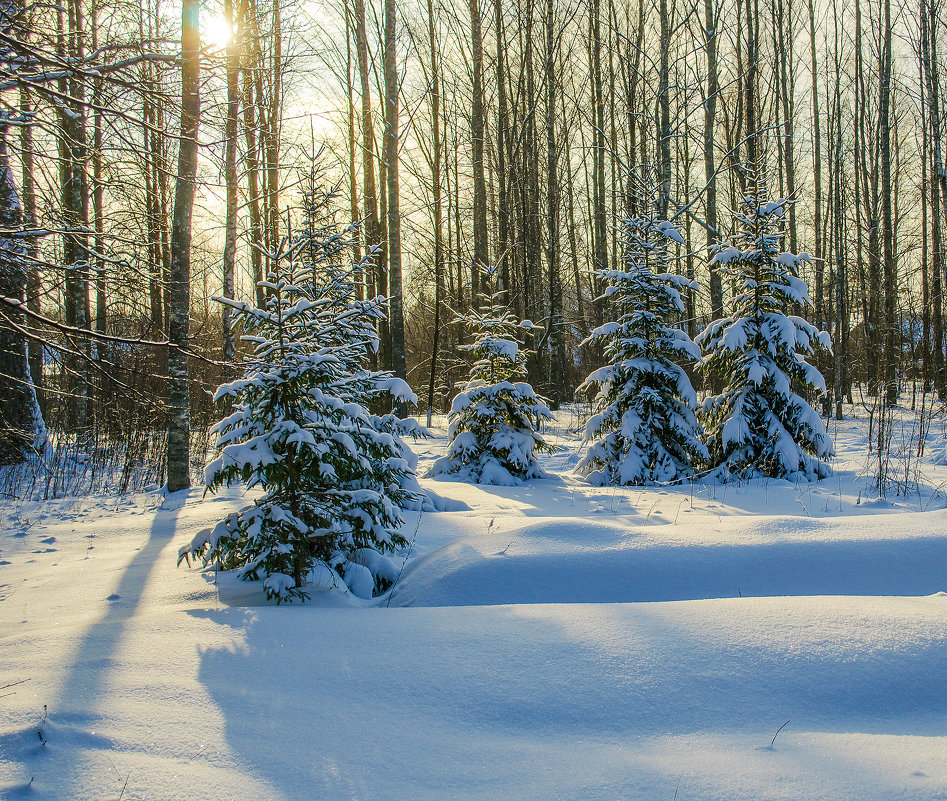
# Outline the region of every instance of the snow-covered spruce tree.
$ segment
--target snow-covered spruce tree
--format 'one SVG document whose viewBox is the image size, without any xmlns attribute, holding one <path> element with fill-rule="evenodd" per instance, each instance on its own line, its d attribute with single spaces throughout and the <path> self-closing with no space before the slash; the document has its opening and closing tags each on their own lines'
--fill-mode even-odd
<svg viewBox="0 0 947 801">
<path fill-rule="evenodd" d="M 704 354 L 702 361 L 704 372 L 718 376 L 726 386 L 720 394 L 707 397 L 702 412 L 712 468 L 718 478 L 760 476 L 812 480 L 832 474 L 827 459 L 833 455 L 833 446 L 820 417 L 806 400 L 805 392 L 825 392 L 822 374 L 805 359 L 818 347 L 830 348 L 829 337 L 798 316 L 789 315 L 791 305 L 812 306 L 805 282 L 798 277 L 799 265 L 810 257 L 782 252 L 784 216 L 789 200 L 766 201 L 765 169 L 758 165 L 751 173 L 741 209 L 735 213 L 736 232 L 730 245 L 721 248 L 711 260 L 735 287 L 729 316 L 712 322 L 696 339 Z"/>
<path fill-rule="evenodd" d="M 354 379 L 346 386 L 347 399 L 361 404 L 370 410 L 369 419 L 376 430 L 391 434 L 408 466 L 400 484 L 415 497 L 404 508 L 434 511 L 436 496 L 423 490 L 416 479 L 417 456 L 402 438 L 410 436 L 415 439 L 431 437 L 430 432 L 411 417 L 400 417 L 389 410 L 396 406 L 417 405 L 417 397 L 406 382 L 389 371 L 372 369 L 370 365 L 378 350 L 377 322 L 385 318 L 387 300 L 383 297 L 372 297 L 370 283 L 377 247 L 360 260 L 354 260 L 360 230 L 357 224 L 339 226 L 337 219 L 339 188 L 327 182 L 327 173 L 316 154 L 305 174 L 301 176 L 303 225 L 295 240 L 304 275 L 307 269 L 312 273 L 306 280 L 307 290 L 312 297 L 322 325 L 321 344 L 326 345 L 347 345 L 362 343 L 360 347 L 346 347 L 340 351 L 340 358 L 346 359 L 344 368 Z"/>
<path fill-rule="evenodd" d="M 434 462 L 430 475 L 454 474 L 465 480 L 483 484 L 514 486 L 522 481 L 546 476 L 537 460 L 537 453 L 555 449 L 546 443 L 537 430 L 542 421 L 552 419 L 552 414 L 547 405 L 526 381 L 526 360 L 521 335 L 533 328 L 532 322 L 516 320 L 495 287 L 495 268 L 483 270 L 484 292 L 481 296 L 480 310 L 473 309 L 456 320 L 464 323 L 473 336 L 473 343 L 460 346 L 474 357 L 469 379 L 453 399 L 449 415 L 449 444 L 447 454 Z"/>
<path fill-rule="evenodd" d="M 611 313 L 614 320 L 593 330 L 586 343 L 600 343 L 609 364 L 592 372 L 578 391 L 597 389 L 596 410 L 586 425 L 585 437 L 590 446 L 576 468 L 594 484 L 636 485 L 678 481 L 691 474 L 695 461 L 708 457 L 696 415 L 697 397 L 680 361 L 698 362 L 701 352 L 684 331 L 674 325 L 685 309 L 680 290 L 693 287 L 690 279 L 669 273 L 668 241 L 684 242 L 674 224 L 657 218 L 654 186 L 634 175 L 628 213 L 622 224 L 624 269 L 598 272 L 605 284 L 606 314 Z"/>
<path fill-rule="evenodd" d="M 343 303 L 350 290 L 340 276 L 326 282 L 321 294 L 313 292 L 312 264 L 299 257 L 306 240 L 298 239 L 273 256 L 274 272 L 264 284 L 268 299 L 264 310 L 226 299 L 246 332 L 242 339 L 253 347 L 243 378 L 220 386 L 214 400 L 231 402 L 233 411 L 213 428 L 219 455 L 206 467 L 206 487 L 211 491 L 237 481 L 262 488 L 264 494 L 252 505 L 228 517 L 211 530 L 202 531 L 180 553 L 180 559 L 201 558 L 205 564 L 215 561 L 227 568 L 240 568 L 243 579 L 262 579 L 267 597 L 280 602 L 307 597 L 306 584 L 325 588 L 342 579 L 354 594 L 368 598 L 389 586 L 398 572 L 382 554 L 407 543 L 398 532 L 401 509 L 417 500 L 404 484 L 410 469 L 394 436 L 377 430 L 361 401 L 379 389 L 377 380 L 358 368 L 366 351 L 374 347 L 371 301 Z"/>
</svg>

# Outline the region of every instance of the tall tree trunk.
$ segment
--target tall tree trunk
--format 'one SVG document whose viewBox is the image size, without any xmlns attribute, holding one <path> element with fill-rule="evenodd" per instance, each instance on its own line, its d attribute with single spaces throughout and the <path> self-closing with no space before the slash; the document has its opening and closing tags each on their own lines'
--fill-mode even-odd
<svg viewBox="0 0 947 801">
<path fill-rule="evenodd" d="M 441 307 L 443 300 L 443 271 L 444 249 L 442 231 L 441 167 L 442 158 L 440 107 L 440 78 L 435 30 L 433 0 L 428 0 L 428 29 L 431 54 L 431 114 L 433 134 L 432 173 L 431 177 L 433 201 L 434 247 L 434 266 L 435 288 L 432 351 L 428 387 L 427 410 L 427 427 L 431 426 L 433 413 L 437 363 L 440 342 L 441 314 Z M 498 148 L 502 151 L 503 146 L 501 141 Z"/>
<path fill-rule="evenodd" d="M 824 290 L 824 245 L 822 239 L 822 192 L 821 175 L 822 171 L 821 158 L 821 118 L 819 107 L 818 75 L 814 0 L 808 0 L 811 80 L 811 109 L 813 129 L 813 167 L 814 189 L 814 218 L 813 222 L 815 274 L 815 308 L 817 324 L 821 328 L 823 320 Z"/>
<path fill-rule="evenodd" d="M 930 297 L 930 255 L 928 226 L 929 220 L 929 178 L 927 168 L 929 158 L 928 125 L 928 116 L 926 110 L 926 102 L 923 55 L 919 52 L 919 69 L 921 77 L 920 97 L 922 134 L 921 157 L 924 166 L 921 178 L 921 248 L 920 257 L 922 300 L 922 336 L 921 340 L 922 356 L 923 391 L 927 393 L 935 384 L 936 371 L 934 367 L 935 354 L 932 353 L 932 313 Z M 922 5 L 919 16 L 922 44 L 926 35 L 925 28 L 925 10 Z"/>
<path fill-rule="evenodd" d="M 555 0 L 547 0 L 545 26 L 546 34 L 545 73 L 546 94 L 547 186 L 547 220 L 548 224 L 546 256 L 549 285 L 549 311 L 547 333 L 550 357 L 549 372 L 549 388 L 550 398 L 555 409 L 567 396 L 564 334 L 565 325 L 562 312 L 562 288 L 559 251 L 560 203 L 558 175 L 558 156 L 556 132 L 556 95 L 557 91 L 556 64 L 557 39 L 555 28 Z"/>
<path fill-rule="evenodd" d="M 892 43 L 893 34 L 890 7 L 890 0 L 883 0 L 882 39 L 882 49 L 879 76 L 879 120 L 881 175 L 881 194 L 884 294 L 884 319 L 885 331 L 884 362 L 885 398 L 887 406 L 894 406 L 898 400 L 897 365 L 898 360 L 896 350 L 898 341 L 896 313 L 897 293 L 897 269 L 894 242 L 894 225 L 892 187 L 891 117 Z"/>
<path fill-rule="evenodd" d="M 758 177 L 764 174 L 762 170 L 761 155 L 757 97 L 759 50 L 759 21 L 758 0 L 746 0 L 746 18 L 747 38 L 746 67 L 743 96 L 746 125 L 746 162 L 752 174 Z"/>
<path fill-rule="evenodd" d="M 602 71 L 601 0 L 591 0 L 590 6 L 591 64 L 593 119 L 593 134 L 592 138 L 593 162 L 593 266 L 596 273 L 594 299 L 595 322 L 600 325 L 603 321 L 604 310 L 598 289 L 601 285 L 601 280 L 598 276 L 598 272 L 608 268 L 608 240 L 607 207 L 605 193 L 605 106 Z"/>
<path fill-rule="evenodd" d="M 346 89 L 348 120 L 347 132 L 348 138 L 350 220 L 352 225 L 359 225 L 361 218 L 359 210 L 358 181 L 356 166 L 357 133 L 354 91 L 352 41 L 353 26 L 353 16 L 350 12 L 348 0 L 345 1 L 346 31 Z M 358 299 L 366 299 L 366 275 L 356 275 Z M 356 265 L 362 262 L 361 236 L 356 240 L 353 250 L 353 259 Z"/>
<path fill-rule="evenodd" d="M 37 222 L 36 190 L 34 172 L 34 146 L 31 125 L 19 126 L 23 206 L 23 224 L 26 228 L 35 229 Z M 23 269 L 25 276 L 25 297 L 28 310 L 35 314 L 41 314 L 41 281 L 38 260 L 39 253 L 37 237 L 28 237 L 24 243 L 25 259 Z M 28 364 L 30 379 L 35 389 L 36 398 L 40 408 L 45 409 L 45 399 L 43 393 L 43 344 L 38 338 L 30 338 L 28 345 Z M 33 112 L 28 91 L 24 86 L 20 88 L 20 110 L 22 115 L 26 116 Z M 7 197 L 11 190 L 6 188 Z"/>
<path fill-rule="evenodd" d="M 786 186 L 786 197 L 796 201 L 795 157 L 794 148 L 794 94 L 795 76 L 793 66 L 794 62 L 791 42 L 793 11 L 792 0 L 774 0 L 777 22 L 777 41 L 779 84 L 779 97 L 781 104 L 783 133 L 781 138 Z M 792 203 L 788 208 L 789 249 L 793 253 L 798 253 L 796 204 Z M 787 42 L 787 31 L 790 37 Z"/>
<path fill-rule="evenodd" d="M 945 278 L 941 272 L 945 264 L 943 245 L 944 225 L 947 221 L 947 177 L 944 173 L 940 100 L 940 90 L 937 55 L 937 31 L 938 17 L 935 0 L 921 0 L 921 53 L 923 90 L 926 94 L 927 126 L 925 130 L 929 143 L 928 147 L 930 162 L 925 167 L 925 174 L 930 176 L 928 184 L 931 210 L 930 219 L 932 245 L 930 310 L 933 357 L 933 383 L 939 399 L 947 398 L 947 371 L 944 364 L 943 283 Z"/>
<path fill-rule="evenodd" d="M 92 81 L 93 130 L 92 140 L 92 195 L 94 246 L 93 260 L 96 292 L 95 328 L 98 333 L 105 334 L 107 330 L 107 310 L 106 293 L 104 223 L 103 137 L 102 92 L 103 82 L 100 76 Z M 98 0 L 92 0 L 90 10 L 91 45 L 94 52 L 98 50 Z"/>
<path fill-rule="evenodd" d="M 0 393 L 0 465 L 18 464 L 25 460 L 44 430 L 30 373 L 26 340 L 23 334 L 23 315 L 17 308 L 4 304 L 0 318 L 0 379 L 2 386 Z M 4 298 L 14 299 L 22 303 L 25 298 L 27 270 L 24 264 L 26 253 L 17 237 L 0 236 L 0 294 Z M 0 231 L 17 231 L 23 226 L 22 210 L 10 167 L 7 143 L 7 127 L 4 123 L 0 128 Z M 8 25 L 3 25 L 5 32 L 10 30 Z"/>
<path fill-rule="evenodd" d="M 510 276 L 510 258 L 506 252 L 510 241 L 510 204 L 507 172 L 508 124 L 508 106 L 506 84 L 508 78 L 505 52 L 507 44 L 502 9 L 502 0 L 494 0 L 494 18 L 496 33 L 497 128 L 497 174 L 498 196 L 498 253 L 497 258 L 501 263 L 501 273 L 505 302 L 509 304 L 511 295 Z"/>
<path fill-rule="evenodd" d="M 189 408 L 188 365 L 187 351 L 189 339 L 191 226 L 197 166 L 200 101 L 199 87 L 200 67 L 199 0 L 184 0 L 182 11 L 182 33 L 181 82 L 182 88 L 181 123 L 171 236 L 170 308 L 168 361 L 169 395 L 168 454 L 168 492 L 189 488 L 189 439 L 190 431 Z"/>
<path fill-rule="evenodd" d="M 237 239 L 238 185 L 237 160 L 238 117 L 239 111 L 239 65 L 241 46 L 237 38 L 237 28 L 233 0 L 225 0 L 225 17 L 231 33 L 226 52 L 227 113 L 225 127 L 225 161 L 224 168 L 226 203 L 225 236 L 223 255 L 223 298 L 235 298 L 235 271 Z M 236 352 L 231 307 L 223 303 L 221 312 L 223 360 L 229 364 L 234 361 Z"/>
<path fill-rule="evenodd" d="M 261 111 L 261 129 L 263 134 L 264 154 L 266 169 L 266 188 L 265 197 L 267 242 L 269 252 L 273 253 L 278 249 L 280 240 L 280 161 L 281 128 L 283 109 L 283 77 L 281 0 L 273 0 L 272 23 L 272 48 L 268 72 L 269 78 L 269 96 L 265 98 L 265 114 Z M 258 101 L 264 100 L 261 92 Z"/>
<path fill-rule="evenodd" d="M 67 324 L 81 330 L 90 330 L 89 285 L 90 253 L 88 230 L 88 186 L 87 165 L 88 155 L 85 113 L 85 86 L 76 76 L 71 74 L 59 80 L 59 92 L 69 99 L 59 108 L 61 201 L 64 227 L 63 246 L 63 265 L 65 269 L 65 315 Z M 70 394 L 67 406 L 69 427 L 76 431 L 88 432 L 90 399 L 89 385 L 89 340 L 84 338 L 73 345 L 65 360 Z M 65 12 L 59 11 L 60 32 L 57 49 L 63 58 L 81 59 L 84 55 L 81 7 L 77 0 L 69 0 Z"/>
<path fill-rule="evenodd" d="M 471 270 L 472 302 L 477 307 L 481 272 L 490 267 L 487 219 L 487 202 L 484 163 L 485 124 L 484 111 L 482 24 L 480 0 L 469 0 L 469 7 L 471 23 L 471 53 L 473 72 L 471 131 L 473 181 L 473 242 L 474 252 Z"/>
<path fill-rule="evenodd" d="M 670 51 L 671 21 L 668 0 L 659 0 L 659 9 L 660 25 L 657 112 L 658 174 L 658 192 L 656 212 L 659 219 L 668 220 L 669 203 L 671 184 L 671 146 L 670 95 L 669 91 L 670 75 Z"/>
<path fill-rule="evenodd" d="M 387 246 L 381 225 L 378 193 L 375 176 L 375 141 L 372 114 L 370 74 L 371 65 L 368 50 L 366 15 L 364 0 L 355 0 L 356 47 L 361 95 L 362 168 L 363 182 L 363 206 L 366 252 L 374 252 L 373 263 L 373 274 L 366 283 L 371 289 L 369 295 L 387 295 L 387 282 L 382 280 L 382 276 L 386 276 Z M 387 321 L 379 320 L 378 332 L 384 350 L 388 348 Z M 388 364 L 382 358 L 382 364 Z"/>
<path fill-rule="evenodd" d="M 386 127 L 385 136 L 385 152 L 388 198 L 387 207 L 389 294 L 389 324 L 392 354 L 391 368 L 397 377 L 407 379 L 403 303 L 399 168 L 399 79 L 397 69 L 396 36 L 396 0 L 385 0 L 385 42 L 384 65 L 386 97 L 385 112 Z"/>
<path fill-rule="evenodd" d="M 244 128 L 246 143 L 246 165 L 250 242 L 250 261 L 257 307 L 263 307 L 265 303 L 264 289 L 260 284 L 264 279 L 262 249 L 264 245 L 261 205 L 260 168 L 257 117 L 258 97 L 256 96 L 257 74 L 262 67 L 257 57 L 259 30 L 254 3 L 245 3 L 243 86 Z"/>
<path fill-rule="evenodd" d="M 706 186 L 704 207 L 707 235 L 707 249 L 709 254 L 721 237 L 718 229 L 715 143 L 716 111 L 719 87 L 717 56 L 719 15 L 720 11 L 719 6 L 715 0 L 704 0 L 705 27 L 704 25 L 707 68 L 707 84 L 704 108 L 703 153 Z M 714 264 L 710 266 L 710 287 L 711 315 L 714 320 L 723 317 L 723 287 L 718 265 Z"/>
</svg>

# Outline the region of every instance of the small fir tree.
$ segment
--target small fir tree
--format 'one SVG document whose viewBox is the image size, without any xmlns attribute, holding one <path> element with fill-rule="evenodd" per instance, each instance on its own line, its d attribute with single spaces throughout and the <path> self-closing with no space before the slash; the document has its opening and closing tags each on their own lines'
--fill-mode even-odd
<svg viewBox="0 0 947 801">
<path fill-rule="evenodd" d="M 180 559 L 198 558 L 240 570 L 243 579 L 262 579 L 267 597 L 278 602 L 307 598 L 306 583 L 326 586 L 326 578 L 343 580 L 354 594 L 368 598 L 388 588 L 398 572 L 383 554 L 407 543 L 397 531 L 402 523 L 401 510 L 418 499 L 406 486 L 411 471 L 396 437 L 376 428 L 363 402 L 379 393 L 385 380 L 361 367 L 365 354 L 377 347 L 371 322 L 380 312 L 378 301 L 357 301 L 350 276 L 336 274 L 314 287 L 311 261 L 299 258 L 308 242 L 300 237 L 272 256 L 276 274 L 263 284 L 268 297 L 265 309 L 226 299 L 247 333 L 241 338 L 253 347 L 243 378 L 220 386 L 214 400 L 232 403 L 232 412 L 212 428 L 219 454 L 206 468 L 206 485 L 210 492 L 239 480 L 263 490 L 262 498 L 199 535 L 181 551 Z M 403 395 L 407 387 L 387 386 Z"/>
<path fill-rule="evenodd" d="M 375 248 L 362 260 L 347 268 L 345 263 L 356 251 L 360 229 L 358 224 L 338 226 L 336 208 L 340 195 L 338 187 L 327 183 L 326 173 L 317 154 L 301 179 L 303 225 L 295 240 L 305 276 L 306 269 L 311 270 L 310 291 L 323 321 L 321 343 L 340 345 L 363 343 L 363 347 L 345 347 L 340 353 L 346 358 L 345 369 L 354 379 L 347 385 L 348 398 L 378 413 L 369 413 L 369 419 L 376 430 L 392 434 L 409 468 L 402 480 L 402 486 L 417 498 L 406 507 L 434 511 L 436 497 L 419 486 L 416 475 L 417 456 L 402 438 L 410 436 L 415 439 L 431 437 L 430 432 L 411 417 L 398 415 L 390 411 L 395 406 L 417 405 L 417 397 L 406 382 L 389 371 L 372 369 L 370 365 L 376 357 L 378 349 L 377 323 L 386 317 L 386 299 L 382 297 L 364 298 L 371 295 L 369 284 L 373 269 L 373 260 L 379 249 Z"/>
<path fill-rule="evenodd" d="M 767 202 L 764 169 L 758 165 L 751 173 L 741 209 L 735 214 L 736 232 L 730 245 L 720 249 L 711 261 L 731 280 L 734 290 L 729 317 L 712 322 L 696 339 L 703 351 L 703 367 L 706 374 L 719 376 L 726 388 L 704 401 L 703 416 L 712 467 L 719 478 L 760 476 L 812 480 L 832 474 L 827 459 L 833 455 L 833 445 L 819 416 L 806 400 L 805 392 L 824 393 L 824 380 L 818 369 L 805 360 L 818 347 L 831 348 L 827 334 L 788 312 L 793 304 L 801 308 L 812 306 L 805 282 L 799 278 L 799 266 L 810 257 L 782 252 L 784 217 L 789 200 Z"/>
<path fill-rule="evenodd" d="M 469 379 L 453 400 L 449 414 L 449 444 L 447 454 L 433 464 L 430 475 L 452 474 L 476 483 L 498 485 L 515 485 L 524 480 L 547 477 L 537 461 L 537 453 L 554 451 L 536 430 L 542 422 L 553 418 L 545 401 L 526 382 L 526 357 L 521 336 L 533 328 L 532 322 L 516 320 L 495 289 L 495 268 L 484 270 L 484 285 L 487 290 L 481 297 L 481 310 L 474 309 L 459 318 L 473 335 L 474 342 L 460 347 L 474 357 Z"/>
<path fill-rule="evenodd" d="M 674 224 L 657 218 L 653 187 L 636 177 L 628 217 L 622 221 L 624 269 L 598 271 L 606 286 L 604 298 L 617 319 L 593 330 L 586 342 L 600 344 L 609 363 L 589 375 L 579 391 L 597 388 L 596 411 L 587 422 L 585 436 L 590 446 L 576 468 L 594 484 L 638 485 L 678 481 L 691 474 L 693 462 L 708 457 L 696 415 L 697 398 L 687 374 L 678 363 L 699 361 L 700 350 L 675 323 L 685 310 L 680 291 L 696 287 L 690 279 L 669 273 L 668 241 L 684 243 Z"/>
</svg>

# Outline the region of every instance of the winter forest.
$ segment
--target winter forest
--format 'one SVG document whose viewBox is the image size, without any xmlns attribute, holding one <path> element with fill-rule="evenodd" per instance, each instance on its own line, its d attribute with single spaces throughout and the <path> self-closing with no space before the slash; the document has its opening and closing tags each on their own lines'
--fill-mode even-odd
<svg viewBox="0 0 947 801">
<path fill-rule="evenodd" d="M 121 458 L 150 461 L 159 484 L 187 486 L 187 454 L 200 454 L 215 414 L 209 397 L 238 370 L 244 346 L 228 299 L 265 304 L 267 279 L 284 244 L 358 225 L 338 262 L 357 271 L 358 297 L 387 297 L 372 365 L 406 380 L 419 396 L 419 411 L 444 412 L 469 367 L 463 314 L 478 308 L 487 269 L 511 314 L 534 325 L 526 335 L 528 382 L 557 409 L 604 360 L 589 333 L 616 316 L 604 292 L 610 274 L 626 269 L 625 219 L 649 215 L 675 227 L 660 270 L 689 279 L 667 323 L 694 339 L 714 320 L 730 316 L 741 290 L 716 255 L 738 235 L 743 198 L 758 191 L 760 204 L 788 199 L 780 218 L 780 250 L 805 255 L 797 266 L 812 302 L 788 304 L 827 340 L 812 357 L 827 383 L 818 411 L 841 416 L 843 402 L 916 403 L 920 392 L 944 400 L 943 243 L 947 198 L 942 111 L 944 16 L 937 3 L 716 2 L 602 3 L 419 5 L 208 3 L 178 6 L 97 3 L 61 7 L 7 4 L 5 29 L 4 194 L 11 263 L 5 271 L 4 462 L 23 460 L 42 424 L 60 448 L 71 441 L 131 452 Z M 713 376 L 685 358 L 696 391 L 714 390 Z M 317 211 L 305 205 L 313 191 L 325 195 Z"/>
<path fill-rule="evenodd" d="M 947 627 L 947 346 L 944 329 L 947 240 L 947 9 L 941 0 L 261 0 L 62 0 L 56 4 L 0 0 L 0 643 L 0 797 L 50 799 L 461 799 L 890 801 L 947 797 Z"/>
</svg>

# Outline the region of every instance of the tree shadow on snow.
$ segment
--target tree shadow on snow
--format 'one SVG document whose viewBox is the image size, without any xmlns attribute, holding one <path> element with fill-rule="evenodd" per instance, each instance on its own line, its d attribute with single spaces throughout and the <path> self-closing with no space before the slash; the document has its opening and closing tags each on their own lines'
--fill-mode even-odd
<svg viewBox="0 0 947 801">
<path fill-rule="evenodd" d="M 174 537 L 179 513 L 185 501 L 182 493 L 165 498 L 155 515 L 148 538 L 131 558 L 100 619 L 89 625 L 65 671 L 65 676 L 57 697 L 48 704 L 48 717 L 43 723 L 12 734 L 0 742 L 0 755 L 6 760 L 23 762 L 25 774 L 36 776 L 32 784 L 2 788 L 2 796 L 17 792 L 29 792 L 31 797 L 70 798 L 89 792 L 88 776 L 83 777 L 83 750 L 111 750 L 113 744 L 100 732 L 94 732 L 104 715 L 98 711 L 109 703 L 106 687 L 109 670 L 122 644 L 127 622 L 135 616 L 153 571 L 163 552 Z M 45 746 L 37 736 L 38 729 L 49 742 Z M 102 787 L 103 797 L 112 793 Z"/>
<path fill-rule="evenodd" d="M 631 535 L 627 546 L 599 535 L 585 548 L 581 535 L 570 539 L 575 530 L 548 525 L 534 535 L 534 527 L 478 539 L 477 550 L 463 539 L 413 561 L 392 594 L 392 606 L 453 606 L 560 603 L 630 603 L 746 597 L 793 596 L 924 596 L 947 590 L 947 580 L 943 568 L 943 555 L 947 550 L 947 535 L 892 540 L 776 541 L 765 543 L 705 545 L 645 545 L 637 548 Z M 552 549 L 542 530 L 553 531 Z"/>
<path fill-rule="evenodd" d="M 737 737 L 756 735 L 765 747 L 774 728 L 790 716 L 805 731 L 940 735 L 947 708 L 947 676 L 933 668 L 947 656 L 946 639 L 900 639 L 895 631 L 880 638 L 827 643 L 817 628 L 801 625 L 788 642 L 770 640 L 781 627 L 759 611 L 746 613 L 759 632 L 743 636 L 739 625 L 713 631 L 723 618 L 691 619 L 660 606 L 513 606 L 470 609 L 333 610 L 306 608 L 224 610 L 210 614 L 246 640 L 240 648 L 206 650 L 198 676 L 223 715 L 227 742 L 238 759 L 288 801 L 364 798 L 465 799 L 654 797 L 678 776 L 680 762 L 661 766 L 644 756 L 649 738 L 709 734 Z M 627 773 L 589 758 L 622 742 Z"/>
</svg>

